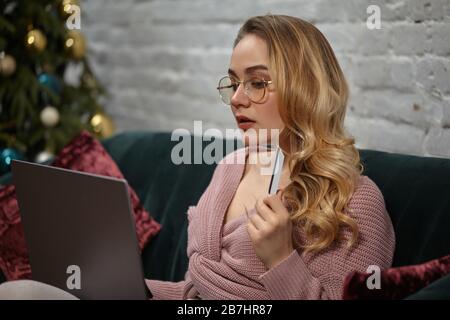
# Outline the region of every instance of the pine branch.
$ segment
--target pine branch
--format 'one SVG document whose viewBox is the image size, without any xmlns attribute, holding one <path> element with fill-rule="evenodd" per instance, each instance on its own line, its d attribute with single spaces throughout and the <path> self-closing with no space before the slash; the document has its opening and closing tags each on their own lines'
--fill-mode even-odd
<svg viewBox="0 0 450 320">
<path fill-rule="evenodd" d="M 16 29 L 14 25 L 7 20 L 2 16 L 0 14 L 0 32 L 1 30 L 2 34 L 7 33 L 15 33 Z"/>
</svg>

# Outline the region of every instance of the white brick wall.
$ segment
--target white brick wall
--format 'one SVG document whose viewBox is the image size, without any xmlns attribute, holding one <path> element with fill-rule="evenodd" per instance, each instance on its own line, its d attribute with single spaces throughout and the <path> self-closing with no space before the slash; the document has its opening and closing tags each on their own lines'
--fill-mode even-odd
<svg viewBox="0 0 450 320">
<path fill-rule="evenodd" d="M 89 57 L 98 76 L 110 93 L 105 105 L 108 111 L 113 115 L 120 130 L 144 129 L 170 131 L 179 127 L 193 130 L 193 120 L 204 120 L 203 128 L 235 128 L 230 110 L 220 102 L 215 88 L 218 78 L 225 73 L 228 67 L 232 43 L 241 24 L 250 16 L 268 13 L 294 15 L 314 23 L 327 37 L 336 53 L 350 84 L 351 94 L 346 122 L 347 129 L 356 137 L 358 147 L 420 155 L 450 157 L 450 0 L 371 0 L 263 0 L 163 0 L 143 1 L 123 0 L 114 2 L 103 0 L 83 0 L 82 5 L 82 30 L 88 38 Z M 370 30 L 366 28 L 367 8 L 371 3 L 381 7 L 381 30 Z"/>
</svg>

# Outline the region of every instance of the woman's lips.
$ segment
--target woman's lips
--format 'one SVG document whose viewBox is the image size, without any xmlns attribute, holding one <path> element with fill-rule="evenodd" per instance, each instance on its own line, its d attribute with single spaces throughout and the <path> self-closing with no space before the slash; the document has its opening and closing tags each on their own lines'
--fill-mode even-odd
<svg viewBox="0 0 450 320">
<path fill-rule="evenodd" d="M 243 130 L 246 130 L 253 126 L 256 123 L 253 121 L 241 121 L 243 122 L 239 122 L 238 127 Z"/>
<path fill-rule="evenodd" d="M 253 126 L 253 124 L 256 122 L 251 119 L 243 115 L 239 114 L 240 115 L 235 115 L 236 117 L 237 123 L 239 128 L 243 130 L 246 130 Z"/>
</svg>

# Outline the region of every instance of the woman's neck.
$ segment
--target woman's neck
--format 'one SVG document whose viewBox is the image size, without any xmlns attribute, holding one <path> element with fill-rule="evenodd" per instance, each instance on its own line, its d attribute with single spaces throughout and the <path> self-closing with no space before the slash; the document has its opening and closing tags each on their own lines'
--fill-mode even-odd
<svg viewBox="0 0 450 320">
<path fill-rule="evenodd" d="M 260 175 L 271 175 L 273 171 L 273 167 L 275 164 L 276 151 L 272 150 L 258 150 L 258 152 L 254 150 L 250 150 L 247 161 L 247 170 Z M 290 172 L 288 162 L 285 156 L 282 168 L 282 172 L 280 180 L 280 187 L 283 188 L 290 182 Z"/>
</svg>

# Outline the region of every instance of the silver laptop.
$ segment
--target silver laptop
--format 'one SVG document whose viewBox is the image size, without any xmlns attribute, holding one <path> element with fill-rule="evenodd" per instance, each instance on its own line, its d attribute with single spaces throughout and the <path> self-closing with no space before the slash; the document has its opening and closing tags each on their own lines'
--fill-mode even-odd
<svg viewBox="0 0 450 320">
<path fill-rule="evenodd" d="M 151 297 L 151 293 L 146 286 L 126 181 L 119 179 L 85 173 L 21 161 L 13 161 L 12 166 L 13 182 L 16 187 L 19 207 L 27 245 L 32 273 L 32 279 L 55 286 L 72 294 L 81 299 L 145 299 Z"/>
</svg>

